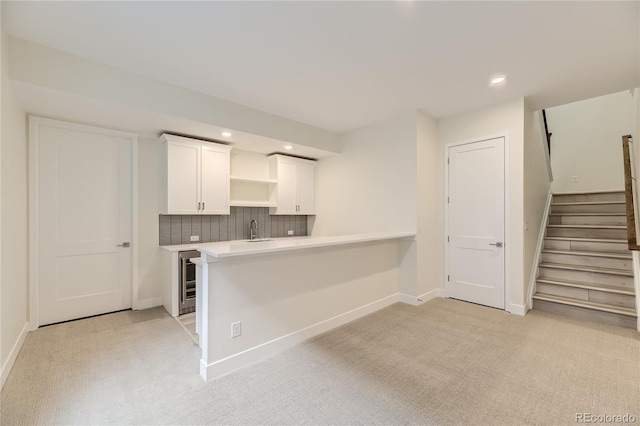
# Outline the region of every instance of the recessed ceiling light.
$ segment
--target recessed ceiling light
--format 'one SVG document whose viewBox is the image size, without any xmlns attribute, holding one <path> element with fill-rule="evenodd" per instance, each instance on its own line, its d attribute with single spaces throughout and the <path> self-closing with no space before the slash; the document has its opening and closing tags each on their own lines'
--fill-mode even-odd
<svg viewBox="0 0 640 426">
<path fill-rule="evenodd" d="M 293 148 L 293 146 L 291 145 L 284 145 L 284 149 L 288 150 L 292 150 Z"/>
<path fill-rule="evenodd" d="M 231 133 L 227 131 L 224 131 L 221 133 L 223 137 L 229 137 L 233 135 Z"/>
<path fill-rule="evenodd" d="M 491 85 L 498 85 L 504 83 L 506 79 L 506 76 L 497 76 L 491 79 Z"/>
</svg>

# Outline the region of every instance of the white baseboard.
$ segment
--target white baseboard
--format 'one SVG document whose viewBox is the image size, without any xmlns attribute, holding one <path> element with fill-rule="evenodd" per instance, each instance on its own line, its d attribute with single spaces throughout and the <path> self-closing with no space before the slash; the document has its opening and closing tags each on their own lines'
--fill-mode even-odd
<svg viewBox="0 0 640 426">
<path fill-rule="evenodd" d="M 445 297 L 445 289 L 435 289 L 431 291 L 423 294 L 419 296 L 412 296 L 402 293 L 398 293 L 398 301 L 415 306 L 418 306 L 433 299 L 438 297 L 443 298 Z"/>
<path fill-rule="evenodd" d="M 142 310 L 151 308 L 159 306 L 162 306 L 162 297 L 157 297 L 155 298 L 139 300 L 138 303 L 138 310 Z"/>
<path fill-rule="evenodd" d="M 27 335 L 30 330 L 29 322 L 24 324 L 24 325 L 18 337 L 11 350 L 8 358 L 2 367 L 0 374 L 0 389 L 3 387 L 8 376 L 23 345 L 25 341 Z"/>
<path fill-rule="evenodd" d="M 236 370 L 267 359 L 312 337 L 355 320 L 391 305 L 400 301 L 397 293 L 389 296 L 302 329 L 275 339 L 226 358 L 219 360 L 207 365 L 204 360 L 200 360 L 200 374 L 206 380 L 214 379 L 228 374 Z"/>
<path fill-rule="evenodd" d="M 513 314 L 523 316 L 530 310 L 528 302 L 524 305 L 512 304 L 510 304 L 509 309 L 508 311 Z"/>
</svg>

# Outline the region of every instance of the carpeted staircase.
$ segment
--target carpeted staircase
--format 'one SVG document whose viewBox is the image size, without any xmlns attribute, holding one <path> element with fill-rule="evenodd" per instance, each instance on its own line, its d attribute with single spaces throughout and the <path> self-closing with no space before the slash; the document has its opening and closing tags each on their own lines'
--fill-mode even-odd
<svg viewBox="0 0 640 426">
<path fill-rule="evenodd" d="M 590 193 L 554 194 L 536 282 L 536 292 L 533 297 L 533 309 L 624 327 L 637 328 L 637 312 L 635 302 L 632 256 L 627 245 L 627 239 L 624 191 Z"/>
</svg>

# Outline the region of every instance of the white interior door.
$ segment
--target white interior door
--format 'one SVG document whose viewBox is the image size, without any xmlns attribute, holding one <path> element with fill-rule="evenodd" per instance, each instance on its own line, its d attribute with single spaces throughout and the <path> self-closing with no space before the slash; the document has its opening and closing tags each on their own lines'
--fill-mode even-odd
<svg viewBox="0 0 640 426">
<path fill-rule="evenodd" d="M 100 134 L 78 127 L 59 125 L 49 119 L 50 125 L 38 125 L 36 145 L 38 153 L 37 165 L 38 265 L 38 321 L 41 325 L 125 309 L 131 307 L 131 248 L 122 245 L 131 242 L 132 230 L 132 175 L 132 142 L 130 138 Z"/>
<path fill-rule="evenodd" d="M 448 293 L 450 297 L 502 309 L 505 307 L 504 258 L 504 137 L 484 141 L 449 147 L 448 152 L 448 235 Z"/>
</svg>

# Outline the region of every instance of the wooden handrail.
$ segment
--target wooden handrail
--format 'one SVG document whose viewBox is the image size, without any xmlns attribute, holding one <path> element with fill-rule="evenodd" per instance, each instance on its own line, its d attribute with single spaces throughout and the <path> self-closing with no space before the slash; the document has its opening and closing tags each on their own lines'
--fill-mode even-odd
<svg viewBox="0 0 640 426">
<path fill-rule="evenodd" d="M 622 136 L 624 169 L 625 191 L 626 211 L 627 225 L 628 247 L 631 250 L 640 250 L 640 246 L 638 246 L 636 229 L 635 206 L 637 202 L 636 198 L 634 169 L 633 169 L 631 161 L 630 144 L 633 144 L 631 135 Z"/>
</svg>

